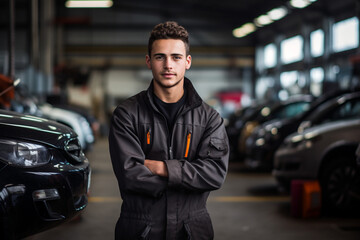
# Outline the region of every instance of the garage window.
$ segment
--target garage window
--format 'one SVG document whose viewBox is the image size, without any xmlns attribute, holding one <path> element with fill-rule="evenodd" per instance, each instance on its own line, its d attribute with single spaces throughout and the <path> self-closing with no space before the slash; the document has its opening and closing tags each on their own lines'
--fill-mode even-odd
<svg viewBox="0 0 360 240">
<path fill-rule="evenodd" d="M 299 35 L 286 39 L 281 42 L 281 61 L 285 64 L 287 64 L 299 61 L 303 59 L 303 37 Z"/>
<path fill-rule="evenodd" d="M 264 64 L 266 68 L 271 68 L 275 66 L 276 64 L 276 48 L 275 44 L 271 43 L 273 44 L 269 44 L 264 47 Z"/>
<path fill-rule="evenodd" d="M 353 17 L 353 18 L 348 19 L 338 22 L 333 25 L 333 49 L 335 52 L 339 52 L 351 49 L 356 48 L 359 46 L 359 21 L 357 17 Z"/>
<path fill-rule="evenodd" d="M 311 77 L 310 89 L 311 93 L 315 96 L 320 96 L 322 92 L 322 85 L 324 78 L 324 69 L 321 67 L 315 67 L 317 68 L 312 68 L 310 71 L 310 79 Z"/>
<path fill-rule="evenodd" d="M 323 55 L 324 51 L 324 32 L 322 29 L 318 29 L 318 30 L 311 32 L 310 37 L 311 55 L 313 57 L 318 57 Z"/>
</svg>

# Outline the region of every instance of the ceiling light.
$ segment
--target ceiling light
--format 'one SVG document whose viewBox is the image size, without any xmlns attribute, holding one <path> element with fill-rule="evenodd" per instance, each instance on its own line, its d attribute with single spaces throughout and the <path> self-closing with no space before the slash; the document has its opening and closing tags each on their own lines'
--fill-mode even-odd
<svg viewBox="0 0 360 240">
<path fill-rule="evenodd" d="M 314 1 L 306 0 L 291 0 L 290 2 L 291 6 L 295 7 L 296 8 L 304 8 L 311 4 L 311 2 L 312 2 Z"/>
<path fill-rule="evenodd" d="M 68 8 L 110 8 L 113 4 L 114 3 L 110 0 L 101 0 L 97 1 L 87 0 L 70 0 L 66 2 L 65 5 Z"/>
<path fill-rule="evenodd" d="M 252 23 L 247 23 L 245 24 L 240 27 L 233 30 L 233 33 L 234 37 L 240 38 L 245 36 L 255 31 L 256 30 L 256 26 Z"/>
<path fill-rule="evenodd" d="M 273 22 L 273 20 L 267 15 L 262 15 L 258 17 L 257 17 L 254 22 L 255 22 L 256 26 L 260 26 L 259 27 L 267 25 Z"/>
<path fill-rule="evenodd" d="M 247 35 L 245 31 L 244 30 L 240 28 L 237 28 L 233 30 L 233 36 L 237 38 L 239 38 L 243 37 Z"/>
<path fill-rule="evenodd" d="M 278 7 L 280 8 L 275 8 L 268 12 L 267 14 L 270 18 L 270 19 L 274 21 L 279 20 L 287 15 L 288 12 L 287 8 L 283 7 Z"/>
</svg>

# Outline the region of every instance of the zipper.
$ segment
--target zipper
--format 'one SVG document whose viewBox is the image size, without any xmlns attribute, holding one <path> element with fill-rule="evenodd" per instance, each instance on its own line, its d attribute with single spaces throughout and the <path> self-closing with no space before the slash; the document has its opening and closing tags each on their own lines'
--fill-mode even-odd
<svg viewBox="0 0 360 240">
<path fill-rule="evenodd" d="M 166 129 L 168 138 L 168 147 L 169 159 L 173 159 L 172 142 L 172 135 L 170 131 L 169 130 L 166 118 L 165 117 L 162 113 L 155 108 L 155 109 L 160 116 L 164 119 Z M 147 134 L 147 143 L 150 144 L 148 143 L 150 140 L 150 129 Z"/>
<path fill-rule="evenodd" d="M 168 126 L 167 127 L 167 122 L 165 117 L 157 108 L 153 106 L 153 109 L 159 114 L 160 114 L 165 121 L 165 125 L 167 130 L 168 136 L 168 143 L 169 159 L 173 159 L 173 152 L 172 148 L 173 138 L 174 126 L 170 133 Z M 191 110 L 182 111 L 179 110 L 175 119 L 175 124 L 176 122 L 180 115 L 182 115 L 188 111 L 190 111 Z M 191 136 L 191 132 L 189 132 L 187 137 L 189 142 L 187 145 L 189 145 L 187 148 L 187 152 L 189 151 L 190 145 Z M 148 131 L 147 135 L 147 144 L 150 140 L 148 137 L 149 135 L 150 137 L 150 131 Z M 154 104 L 152 103 L 151 103 L 152 105 Z M 186 156 L 188 155 L 187 153 Z M 190 137 L 189 135 L 190 133 Z M 183 107 L 182 108 L 183 110 Z"/>
<path fill-rule="evenodd" d="M 170 160 L 173 159 L 173 155 L 172 146 L 169 146 L 169 152 Z"/>
<path fill-rule="evenodd" d="M 190 149 L 191 135 L 193 133 L 189 132 L 188 133 L 186 139 L 186 146 L 185 153 L 184 157 L 187 158 L 188 158 L 189 150 Z"/>
<path fill-rule="evenodd" d="M 148 236 L 151 229 L 151 226 L 149 225 L 147 225 L 140 237 L 140 239 L 146 239 Z"/>
</svg>

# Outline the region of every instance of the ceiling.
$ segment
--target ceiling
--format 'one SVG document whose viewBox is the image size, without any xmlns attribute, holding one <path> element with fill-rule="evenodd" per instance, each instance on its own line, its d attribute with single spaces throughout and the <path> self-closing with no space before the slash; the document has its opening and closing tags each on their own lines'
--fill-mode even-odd
<svg viewBox="0 0 360 240">
<path fill-rule="evenodd" d="M 196 40 L 194 45 L 243 45 L 249 45 L 254 40 L 252 37 L 245 39 L 235 39 L 232 35 L 233 29 L 249 22 L 253 22 L 255 18 L 277 7 L 286 6 L 290 15 L 299 15 L 301 20 L 305 20 L 314 21 L 314 16 L 321 15 L 332 15 L 332 13 L 340 14 L 338 12 L 354 11 L 356 5 L 360 0 L 318 0 L 305 9 L 298 9 L 290 7 L 289 0 L 184 0 L 180 1 L 158 0 L 113 0 L 113 6 L 109 9 L 69 9 L 65 7 L 66 0 L 55 0 L 56 4 L 56 18 L 83 17 L 88 20 L 88 25 L 76 26 L 74 25 L 66 27 L 80 29 L 89 28 L 92 30 L 106 29 L 119 31 L 123 30 L 130 31 L 144 31 L 149 32 L 155 24 L 169 20 L 174 20 L 186 27 Z M 287 21 L 283 19 L 281 23 L 286 25 Z"/>
<path fill-rule="evenodd" d="M 242 41 L 247 45 L 246 41 L 242 40 L 236 39 L 232 36 L 232 30 L 247 22 L 251 21 L 258 16 L 267 12 L 273 8 L 284 5 L 289 1 L 287 0 L 258 0 L 244 1 L 224 0 L 220 1 L 216 0 L 186 0 L 180 1 L 150 0 L 119 0 L 113 1 L 113 6 L 109 9 L 69 9 L 65 8 L 65 4 L 66 0 L 56 0 L 56 13 L 57 17 L 63 18 L 87 16 L 91 15 L 88 26 L 67 26 L 68 28 L 77 28 L 81 29 L 88 28 L 95 30 L 113 29 L 119 31 L 146 31 L 146 35 L 158 23 L 169 20 L 177 21 L 189 31 L 192 44 L 205 46 L 214 45 L 237 45 Z M 105 19 L 111 16 L 109 20 Z M 93 14 L 96 10 L 97 14 Z"/>
<path fill-rule="evenodd" d="M 231 29 L 238 26 L 243 23 L 250 21 L 261 14 L 265 13 L 275 7 L 285 5 L 288 0 L 255 0 L 247 1 L 243 0 L 239 1 L 229 0 L 224 0 L 220 1 L 216 0 L 184 0 L 180 1 L 154 0 L 151 1 L 147 0 L 114 0 L 111 10 L 120 14 L 124 13 L 133 15 L 134 17 L 138 16 L 142 16 L 142 21 L 136 21 L 139 25 L 147 28 L 149 24 L 153 24 L 147 20 L 155 17 L 165 20 L 169 20 L 170 19 L 187 23 L 189 28 L 197 28 L 214 29 L 226 27 Z M 58 9 L 63 13 L 65 13 L 64 7 L 66 0 L 56 0 Z"/>
<path fill-rule="evenodd" d="M 191 41 L 193 45 L 209 46 L 218 45 L 242 46 L 254 45 L 254 33 L 249 37 L 241 39 L 237 39 L 232 36 L 232 30 L 246 23 L 251 22 L 257 17 L 276 7 L 285 6 L 288 8 L 290 15 L 299 15 L 302 20 L 318 14 L 329 15 L 336 13 L 347 12 L 340 6 L 345 5 L 349 11 L 354 11 L 360 0 L 318 0 L 307 8 L 303 9 L 290 8 L 289 0 L 186 0 L 179 1 L 163 0 L 114 0 L 112 8 L 106 9 L 70 9 L 65 7 L 66 0 L 54 0 L 54 14 L 55 21 L 62 23 L 65 29 L 74 31 L 83 30 L 91 32 L 101 31 L 126 32 L 142 31 L 148 35 L 149 31 L 158 23 L 169 20 L 176 21 L 187 28 L 190 33 Z M 16 14 L 17 26 L 28 28 L 31 21 L 29 21 L 31 13 L 29 10 L 32 2 L 38 2 L 40 8 L 49 0 L 13 0 L 16 7 Z M 6 29 L 8 25 L 7 23 L 8 7 L 9 0 L 0 2 L 0 14 L 0 24 L 2 28 Z M 284 25 L 288 24 L 288 17 L 279 21 L 278 25 Z"/>
</svg>

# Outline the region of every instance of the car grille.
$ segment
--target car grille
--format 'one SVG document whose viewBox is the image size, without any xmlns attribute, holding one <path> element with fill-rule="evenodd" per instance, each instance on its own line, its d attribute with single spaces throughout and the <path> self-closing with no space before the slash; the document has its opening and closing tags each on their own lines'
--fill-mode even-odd
<svg viewBox="0 0 360 240">
<path fill-rule="evenodd" d="M 74 161 L 75 159 L 75 163 L 80 163 L 84 162 L 85 158 L 85 156 L 81 148 L 81 146 L 78 140 L 79 139 L 74 139 L 67 142 L 67 144 L 65 146 L 65 151 Z"/>
</svg>

